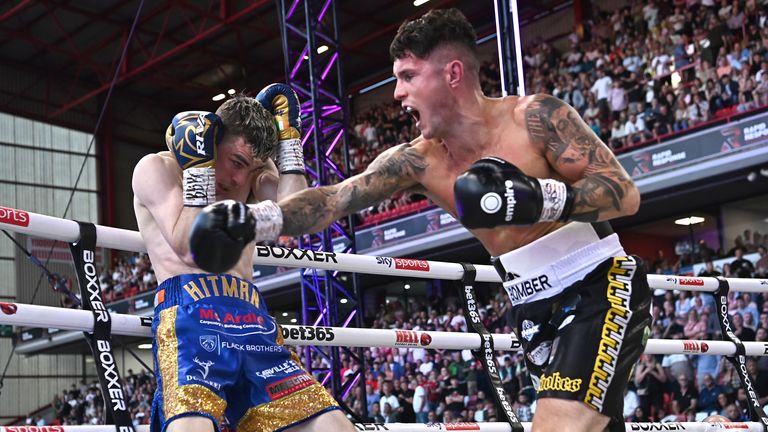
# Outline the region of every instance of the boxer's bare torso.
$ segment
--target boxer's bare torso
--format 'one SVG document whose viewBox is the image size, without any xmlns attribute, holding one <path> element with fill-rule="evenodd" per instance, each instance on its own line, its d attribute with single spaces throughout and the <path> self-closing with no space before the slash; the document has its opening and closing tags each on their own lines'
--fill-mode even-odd
<svg viewBox="0 0 768 432">
<path fill-rule="evenodd" d="M 134 199 L 133 204 L 139 230 L 145 243 L 159 283 L 175 275 L 204 272 L 194 264 L 189 255 L 188 240 L 189 230 L 199 208 L 184 208 L 182 200 L 182 171 L 174 157 L 167 151 L 146 155 L 137 165 L 133 177 Z M 229 162 L 238 163 L 237 158 L 238 144 L 228 144 L 221 147 L 217 169 L 217 179 L 220 171 L 224 174 L 241 170 L 248 170 L 243 175 L 248 177 L 239 186 L 217 185 L 217 197 L 242 201 L 254 200 L 254 191 L 275 189 L 270 185 L 277 177 L 276 167 L 270 162 L 266 164 L 251 160 L 251 167 L 230 167 L 227 161 L 220 160 L 229 156 L 234 158 Z M 238 263 L 228 273 L 249 281 L 252 276 L 252 258 L 255 245 L 252 243 L 245 247 Z M 247 147 L 238 148 L 244 157 L 249 154 Z"/>
<path fill-rule="evenodd" d="M 496 156 L 515 165 L 528 175 L 539 178 L 553 178 L 571 184 L 577 194 L 572 219 L 588 222 L 610 219 L 628 211 L 624 201 L 634 188 L 628 175 L 618 163 L 611 152 L 588 127 L 570 106 L 554 98 L 542 95 L 525 97 L 482 98 L 480 117 L 485 123 L 471 141 L 448 143 L 439 138 L 426 139 L 422 136 L 408 143 L 391 148 L 378 157 L 365 172 L 339 185 L 302 192 L 280 203 L 285 219 L 284 234 L 310 232 L 335 217 L 373 205 L 398 190 L 408 190 L 424 194 L 452 215 L 457 216 L 453 187 L 456 180 L 474 161 L 487 156 Z M 471 230 L 492 255 L 499 255 L 525 245 L 561 227 L 563 223 L 548 222 L 524 226 L 513 226 Z"/>
</svg>

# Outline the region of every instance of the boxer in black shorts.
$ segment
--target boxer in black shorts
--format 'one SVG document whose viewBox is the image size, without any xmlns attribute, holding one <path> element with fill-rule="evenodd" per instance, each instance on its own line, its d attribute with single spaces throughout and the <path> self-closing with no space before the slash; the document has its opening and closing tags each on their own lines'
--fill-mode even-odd
<svg viewBox="0 0 768 432">
<path fill-rule="evenodd" d="M 423 194 L 461 221 L 493 256 L 498 256 L 511 280 L 506 284 L 515 308 L 518 332 L 526 347 L 526 355 L 540 363 L 539 387 L 541 391 L 533 421 L 533 431 L 605 431 L 622 401 L 617 398 L 626 386 L 630 366 L 643 349 L 643 333 L 648 323 L 648 290 L 639 261 L 627 257 L 615 235 L 598 235 L 589 224 L 636 213 L 640 200 L 639 191 L 608 147 L 596 136 L 571 106 L 547 94 L 486 98 L 481 91 L 475 31 L 458 10 L 434 10 L 401 26 L 390 47 L 396 84 L 393 95 L 412 116 L 421 135 L 412 141 L 390 148 L 377 157 L 364 172 L 335 185 L 308 189 L 279 202 L 280 213 L 246 221 L 257 226 L 280 224 L 282 235 L 297 235 L 319 231 L 344 215 L 372 206 L 398 191 L 407 190 Z M 215 233 L 236 222 L 230 219 L 200 226 Z M 207 222 L 216 220 L 202 210 Z"/>
</svg>

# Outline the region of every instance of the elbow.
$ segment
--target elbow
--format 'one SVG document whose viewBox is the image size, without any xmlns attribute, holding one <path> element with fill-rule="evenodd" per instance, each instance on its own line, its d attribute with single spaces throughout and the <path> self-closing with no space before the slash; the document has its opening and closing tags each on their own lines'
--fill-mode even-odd
<svg viewBox="0 0 768 432">
<path fill-rule="evenodd" d="M 628 216 L 636 214 L 639 210 L 641 199 L 639 190 L 633 184 L 628 191 L 628 192 L 623 201 L 623 216 Z"/>
</svg>

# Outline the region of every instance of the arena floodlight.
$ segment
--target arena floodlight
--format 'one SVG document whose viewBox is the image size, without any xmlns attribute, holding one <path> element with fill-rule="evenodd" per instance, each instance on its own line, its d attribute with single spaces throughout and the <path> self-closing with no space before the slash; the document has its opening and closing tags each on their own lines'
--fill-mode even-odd
<svg viewBox="0 0 768 432">
<path fill-rule="evenodd" d="M 212 97 L 213 102 L 214 101 L 218 101 L 223 100 L 226 96 L 223 92 Z"/>
<path fill-rule="evenodd" d="M 675 224 L 677 225 L 688 226 L 697 224 L 705 222 L 705 218 L 697 216 L 691 216 L 689 217 L 683 218 L 675 220 Z"/>
<path fill-rule="evenodd" d="M 414 0 L 413 5 L 416 7 L 420 6 L 428 2 L 430 0 Z"/>
<path fill-rule="evenodd" d="M 321 45 L 321 46 L 317 48 L 317 54 L 321 54 L 329 50 L 329 47 L 326 45 Z"/>
</svg>

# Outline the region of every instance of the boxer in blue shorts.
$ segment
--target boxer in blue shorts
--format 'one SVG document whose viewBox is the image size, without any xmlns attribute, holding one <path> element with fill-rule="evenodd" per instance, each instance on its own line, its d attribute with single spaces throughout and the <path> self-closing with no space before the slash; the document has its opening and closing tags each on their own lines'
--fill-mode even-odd
<svg viewBox="0 0 768 432">
<path fill-rule="evenodd" d="M 256 99 L 239 95 L 223 103 L 216 113 L 193 111 L 176 114 L 166 133 L 167 151 L 146 155 L 135 167 L 132 181 L 136 219 L 160 285 L 156 294 L 156 306 L 153 324 L 155 369 L 158 385 L 152 409 L 151 432 L 219 431 L 225 425 L 242 432 L 283 430 L 298 431 L 354 431 L 353 427 L 328 392 L 304 370 L 296 357 L 282 345 L 282 337 L 257 288 L 251 282 L 254 231 L 244 232 L 236 227 L 222 231 L 217 243 L 203 239 L 207 246 L 205 252 L 190 253 L 189 236 L 196 217 L 204 206 L 222 200 L 218 210 L 237 219 L 250 212 L 269 214 L 274 210 L 273 200 L 306 188 L 300 140 L 298 98 L 286 85 L 270 85 Z M 201 270 L 197 260 L 213 260 L 214 274 Z M 266 232 L 275 232 L 275 228 L 264 225 Z"/>
</svg>

